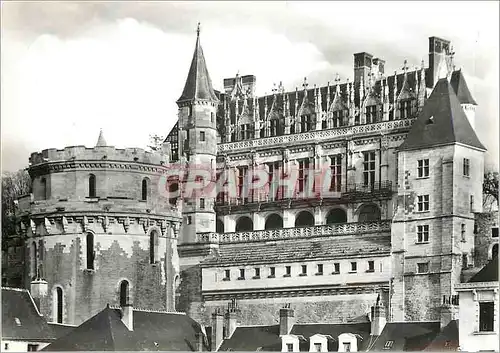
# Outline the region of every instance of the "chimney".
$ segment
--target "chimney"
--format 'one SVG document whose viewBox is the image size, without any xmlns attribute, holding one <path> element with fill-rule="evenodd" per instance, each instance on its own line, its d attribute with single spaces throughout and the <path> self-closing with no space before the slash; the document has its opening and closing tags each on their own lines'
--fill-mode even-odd
<svg viewBox="0 0 500 353">
<path fill-rule="evenodd" d="M 386 313 L 385 308 L 383 304 L 380 300 L 380 295 L 378 295 L 377 300 L 375 306 L 371 307 L 371 335 L 376 336 L 380 336 L 385 326 L 386 322 Z"/>
<path fill-rule="evenodd" d="M 439 79 L 441 65 L 448 65 L 447 58 L 450 52 L 450 41 L 446 40 L 434 36 L 429 38 L 429 75 L 431 82 L 431 88 L 435 85 Z"/>
<path fill-rule="evenodd" d="M 121 316 L 121 320 L 127 328 L 129 331 L 133 331 L 133 306 L 130 304 L 126 304 L 121 307 L 121 311 L 122 315 Z"/>
<path fill-rule="evenodd" d="M 354 54 L 354 83 L 362 81 L 366 83 L 368 80 L 368 76 L 372 68 L 372 61 L 373 55 L 365 52 Z"/>
<path fill-rule="evenodd" d="M 222 342 L 223 338 L 223 324 L 224 318 L 222 313 L 221 313 L 219 308 L 218 307 L 212 315 L 212 328 L 211 337 L 212 335 L 211 344 L 211 351 L 216 351 L 219 347 Z"/>
<path fill-rule="evenodd" d="M 375 80 L 378 80 L 384 75 L 385 61 L 379 58 L 374 58 L 372 61 L 372 67 L 371 65 L 372 73 L 374 76 Z"/>
<path fill-rule="evenodd" d="M 441 307 L 440 314 L 440 325 L 441 331 L 445 327 L 452 321 L 457 319 L 458 315 L 458 295 L 454 295 L 450 296 L 443 296 L 443 303 Z"/>
<path fill-rule="evenodd" d="M 225 328 L 226 326 L 225 335 L 224 339 L 228 339 L 231 337 L 235 330 L 237 326 L 237 312 L 236 303 L 234 299 L 228 305 L 228 309 L 225 315 Z"/>
<path fill-rule="evenodd" d="M 290 304 L 285 304 L 285 306 L 284 307 L 280 309 L 280 335 L 285 335 L 289 334 L 295 322 L 294 311 L 294 310 L 290 308 Z"/>
<path fill-rule="evenodd" d="M 47 296 L 48 288 L 48 284 L 45 280 L 36 278 L 38 279 L 31 281 L 30 288 L 30 293 L 37 307 L 39 312 L 41 312 L 41 300 Z"/>
</svg>

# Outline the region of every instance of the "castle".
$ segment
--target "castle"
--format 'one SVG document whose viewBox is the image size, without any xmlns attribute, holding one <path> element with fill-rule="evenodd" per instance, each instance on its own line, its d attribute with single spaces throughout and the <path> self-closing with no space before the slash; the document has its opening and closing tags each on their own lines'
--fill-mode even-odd
<svg viewBox="0 0 500 353">
<path fill-rule="evenodd" d="M 271 95 L 255 96 L 256 77 L 249 75 L 224 79 L 224 93 L 213 90 L 198 31 L 194 54 L 183 92 L 177 102 L 179 119 L 160 149 L 154 152 L 108 146 L 101 132 L 95 148 L 69 147 L 62 150 L 49 149 L 31 155 L 29 171 L 33 181 L 33 194 L 19 199 L 21 226 L 27 237 L 26 283 L 45 314 L 55 322 L 80 324 L 107 305 L 132 303 L 138 308 L 184 311 L 202 324 L 211 325 L 212 313 L 236 300 L 238 311 L 227 311 L 230 317 L 237 315 L 240 324 L 274 324 L 277 311 L 286 303 L 293 305 L 298 322 L 346 321 L 367 313 L 379 295 L 388 321 L 440 321 L 442 297 L 451 298 L 464 270 L 476 265 L 474 225 L 475 214 L 482 213 L 483 147 L 474 130 L 476 102 L 470 93 L 461 70 L 455 70 L 450 42 L 436 37 L 429 38 L 429 65 L 410 70 L 405 63 L 402 71 L 387 76 L 384 70 L 385 61 L 365 52 L 354 55 L 354 80 L 310 87 L 305 79 L 302 88 L 288 93 L 280 84 Z M 173 197 L 164 192 L 164 170 L 170 166 L 209 166 L 214 175 L 235 174 L 237 196 L 222 189 L 213 194 Z M 330 196 L 298 197 L 311 181 L 307 171 L 328 169 Z M 249 190 L 247 179 L 259 167 L 269 175 L 265 188 Z M 299 171 L 291 196 L 280 183 L 290 170 Z M 179 191 L 187 180 L 168 178 L 168 191 Z"/>
</svg>

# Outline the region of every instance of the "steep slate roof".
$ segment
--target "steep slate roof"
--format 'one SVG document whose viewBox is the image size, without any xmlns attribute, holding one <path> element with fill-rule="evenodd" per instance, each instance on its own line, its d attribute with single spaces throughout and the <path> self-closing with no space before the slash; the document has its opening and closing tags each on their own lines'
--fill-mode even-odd
<svg viewBox="0 0 500 353">
<path fill-rule="evenodd" d="M 458 320 L 453 320 L 447 325 L 443 329 L 425 349 L 425 351 L 440 351 L 449 350 L 456 351 L 459 346 L 459 339 Z"/>
<path fill-rule="evenodd" d="M 213 89 L 208 70 L 207 69 L 205 60 L 200 42 L 199 33 L 199 28 L 198 32 L 195 49 L 183 92 L 181 96 L 178 100 L 178 103 L 183 101 L 196 99 L 217 101 L 218 100 Z"/>
<path fill-rule="evenodd" d="M 427 101 L 425 103 L 422 111 L 413 125 L 399 150 L 407 150 L 427 148 L 448 144 L 459 143 L 481 149 L 486 150 L 476 135 L 467 118 L 453 89 L 447 79 L 445 78 L 439 80 Z"/>
<path fill-rule="evenodd" d="M 461 104 L 470 104 L 477 105 L 469 90 L 464 77 L 461 70 L 455 70 L 451 76 L 450 83 L 456 93 L 457 97 Z"/>
<path fill-rule="evenodd" d="M 52 330 L 56 339 L 66 335 L 78 326 L 73 325 L 61 324 L 49 322 L 48 324 L 49 326 Z"/>
<path fill-rule="evenodd" d="M 468 283 L 483 282 L 491 282 L 498 281 L 498 257 L 495 257 L 468 281 Z"/>
<path fill-rule="evenodd" d="M 426 348 L 429 343 L 440 333 L 440 322 L 394 322 L 386 324 L 381 334 L 369 349 L 371 351 L 383 351 L 387 350 L 398 351 L 420 351 Z M 387 341 L 393 341 L 392 347 L 386 349 L 385 346 Z"/>
<path fill-rule="evenodd" d="M 191 351 L 197 350 L 198 335 L 201 331 L 200 325 L 184 314 L 153 312 L 134 310 L 133 331 L 129 331 L 121 320 L 120 310 L 107 307 L 103 310 L 64 336 L 59 338 L 43 350 L 47 351 L 107 351 L 111 350 L 120 351 L 142 351 L 146 350 Z"/>
<path fill-rule="evenodd" d="M 219 349 L 219 351 L 225 351 L 229 350 L 236 351 L 255 351 L 261 346 L 260 350 L 265 351 L 281 351 L 281 339 L 279 335 L 280 328 L 279 325 L 272 325 L 270 326 L 259 326 L 237 327 L 230 339 L 224 340 Z"/>
<path fill-rule="evenodd" d="M 218 254 L 206 259 L 202 264 L 204 267 L 227 265 L 238 263 L 259 263 L 264 262 L 268 263 L 292 261 L 300 261 L 308 259 L 323 259 L 338 258 L 353 255 L 362 255 L 387 254 L 390 250 L 390 236 L 386 235 L 365 235 L 361 237 L 344 236 L 321 238 L 288 240 L 261 242 L 236 243 L 228 245 L 221 245 Z"/>
<path fill-rule="evenodd" d="M 29 292 L 25 289 L 9 288 L 2 288 L 2 339 L 5 340 L 42 341 L 40 342 L 50 341 L 55 338 L 53 332 L 47 323 L 45 318 L 40 314 Z"/>
</svg>

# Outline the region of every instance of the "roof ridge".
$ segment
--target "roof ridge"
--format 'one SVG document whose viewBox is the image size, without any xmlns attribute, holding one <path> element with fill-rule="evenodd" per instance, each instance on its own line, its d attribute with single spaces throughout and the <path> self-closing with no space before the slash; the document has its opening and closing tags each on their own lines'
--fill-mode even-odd
<svg viewBox="0 0 500 353">
<path fill-rule="evenodd" d="M 23 292 L 27 292 L 29 293 L 28 289 L 23 288 L 7 287 L 2 286 L 1 288 L 2 290 L 6 289 L 4 290 L 9 290 Z"/>
</svg>

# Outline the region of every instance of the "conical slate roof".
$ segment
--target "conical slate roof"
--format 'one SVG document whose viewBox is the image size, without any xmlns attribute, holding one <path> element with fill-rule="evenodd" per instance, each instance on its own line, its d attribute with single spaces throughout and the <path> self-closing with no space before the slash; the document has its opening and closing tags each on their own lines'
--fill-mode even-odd
<svg viewBox="0 0 500 353">
<path fill-rule="evenodd" d="M 486 149 L 479 140 L 474 130 L 471 126 L 462 108 L 454 90 L 446 78 L 442 78 L 437 83 L 429 98 L 425 103 L 422 111 L 413 125 L 399 150 L 408 150 L 430 148 L 437 146 L 449 144 L 458 143 L 484 150 Z"/>
<path fill-rule="evenodd" d="M 96 147 L 102 147 L 107 146 L 106 140 L 105 140 L 102 129 L 101 128 L 99 135 L 96 145 Z"/>
<path fill-rule="evenodd" d="M 177 103 L 189 100 L 193 100 L 195 99 L 216 101 L 218 100 L 214 92 L 207 68 L 200 41 L 199 34 L 199 27 L 198 32 L 195 49 L 187 78 L 183 92 Z"/>
<path fill-rule="evenodd" d="M 451 76 L 450 83 L 454 90 L 460 103 L 463 104 L 470 104 L 477 105 L 469 90 L 464 77 L 461 70 L 455 70 Z"/>
</svg>

